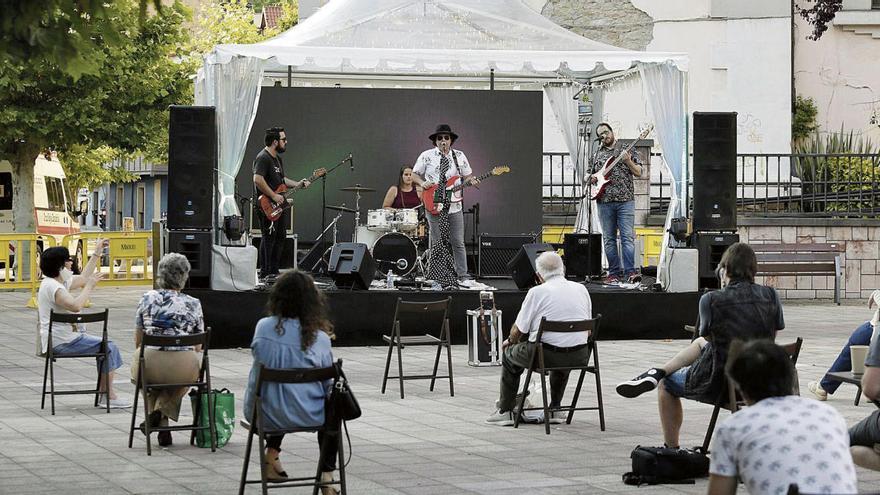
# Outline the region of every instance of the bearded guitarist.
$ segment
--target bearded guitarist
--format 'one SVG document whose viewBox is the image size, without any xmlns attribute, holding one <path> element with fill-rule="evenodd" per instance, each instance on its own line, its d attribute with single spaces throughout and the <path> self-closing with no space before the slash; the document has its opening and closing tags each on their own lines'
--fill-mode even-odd
<svg viewBox="0 0 880 495">
<path fill-rule="evenodd" d="M 617 140 L 610 125 L 602 122 L 596 129 L 597 135 L 601 144 L 592 157 L 590 183 L 597 183 L 597 174 L 609 160 L 622 155 L 621 160 L 611 168 L 606 177 L 609 181 L 602 195 L 597 199 L 599 218 L 602 230 L 604 247 L 609 266 L 606 283 L 616 283 L 620 281 L 635 282 L 640 281 L 639 271 L 634 264 L 634 220 L 635 214 L 633 177 L 640 177 L 642 173 L 642 163 L 638 153 L 634 150 L 627 152 Z M 618 251 L 618 230 L 620 235 L 620 251 Z"/>
<path fill-rule="evenodd" d="M 282 252 L 283 244 L 286 238 L 287 226 L 290 222 L 290 209 L 286 207 L 279 218 L 274 221 L 270 220 L 258 206 L 259 202 L 257 198 L 261 195 L 265 195 L 275 203 L 280 204 L 286 201 L 285 197 L 277 191 L 282 184 L 293 189 L 307 188 L 311 183 L 306 179 L 295 181 L 285 177 L 282 162 L 280 155 L 286 151 L 287 142 L 286 133 L 282 127 L 274 127 L 266 130 L 265 140 L 265 148 L 259 152 L 253 163 L 253 179 L 255 187 L 254 200 L 254 205 L 260 220 L 261 235 L 260 250 L 261 264 L 260 279 L 264 280 L 278 275 Z"/>
<path fill-rule="evenodd" d="M 467 286 L 473 283 L 468 277 L 464 235 L 464 222 L 462 210 L 461 195 L 459 190 L 448 203 L 443 205 L 442 212 L 437 215 L 427 214 L 431 252 L 429 263 L 429 272 L 435 272 L 436 277 L 428 277 L 439 281 L 446 288 L 457 284 Z M 421 153 L 413 167 L 413 181 L 424 189 L 434 185 L 443 186 L 452 176 L 461 176 L 464 184 L 476 185 L 480 180 L 473 176 L 471 167 L 465 154 L 458 150 L 453 150 L 452 146 L 458 137 L 448 124 L 439 124 L 434 132 L 428 136 L 434 147 Z"/>
</svg>

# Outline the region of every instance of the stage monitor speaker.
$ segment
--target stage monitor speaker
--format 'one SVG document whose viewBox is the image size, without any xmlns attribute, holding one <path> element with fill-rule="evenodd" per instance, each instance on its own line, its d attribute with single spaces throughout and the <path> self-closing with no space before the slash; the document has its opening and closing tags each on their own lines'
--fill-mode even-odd
<svg viewBox="0 0 880 495">
<path fill-rule="evenodd" d="M 329 274 L 339 289 L 356 289 L 367 290 L 370 286 L 376 270 L 375 264 L 366 244 L 360 243 L 336 243 L 331 251 L 328 269 Z"/>
<path fill-rule="evenodd" d="M 693 112 L 693 230 L 698 231 L 735 231 L 737 226 L 736 213 L 736 192 L 737 114 L 733 112 Z"/>
<path fill-rule="evenodd" d="M 718 288 L 719 284 L 715 271 L 725 250 L 731 245 L 739 241 L 739 235 L 734 233 L 710 233 L 698 232 L 693 235 L 692 242 L 692 246 L 697 248 L 699 252 L 699 268 L 698 272 L 700 280 L 700 287 L 713 288 Z"/>
<path fill-rule="evenodd" d="M 503 235 L 481 234 L 479 239 L 478 254 L 478 277 L 485 278 L 504 278 L 509 277 L 508 264 L 516 255 L 523 245 L 535 242 L 535 236 L 523 234 L 517 235 Z"/>
<path fill-rule="evenodd" d="M 324 261 L 324 253 L 332 247 L 332 242 L 326 241 L 318 241 L 311 247 L 307 253 L 299 263 L 299 269 L 318 275 L 322 275 L 327 273 L 327 262 Z"/>
<path fill-rule="evenodd" d="M 211 288 L 212 252 L 213 241 L 211 232 L 182 231 L 168 230 L 168 253 L 179 253 L 186 257 L 191 266 L 186 288 Z"/>
<path fill-rule="evenodd" d="M 170 107 L 169 134 L 167 223 L 169 229 L 197 229 L 208 230 L 213 228 L 213 194 L 215 186 L 215 170 L 217 166 L 217 149 L 215 107 L 180 106 L 174 105 Z"/>
<path fill-rule="evenodd" d="M 532 243 L 522 245 L 519 251 L 507 265 L 508 271 L 519 289 L 528 289 L 536 284 L 536 270 L 535 261 L 539 254 L 546 251 L 554 251 L 553 245 L 546 243 Z"/>
<path fill-rule="evenodd" d="M 602 258 L 602 238 L 601 234 L 574 233 L 572 234 L 564 234 L 564 241 L 563 246 L 564 252 L 563 256 L 567 277 L 577 277 L 598 276 L 601 274 Z"/>
</svg>

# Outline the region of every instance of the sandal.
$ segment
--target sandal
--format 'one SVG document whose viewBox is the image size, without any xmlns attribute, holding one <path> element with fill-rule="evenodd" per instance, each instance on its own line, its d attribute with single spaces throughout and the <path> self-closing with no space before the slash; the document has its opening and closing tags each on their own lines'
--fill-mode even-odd
<svg viewBox="0 0 880 495">
<path fill-rule="evenodd" d="M 322 495 L 338 495 L 339 492 L 335 486 L 322 486 L 320 487 Z M 336 482 L 333 476 L 333 472 L 322 472 L 321 479 L 322 482 Z"/>
</svg>

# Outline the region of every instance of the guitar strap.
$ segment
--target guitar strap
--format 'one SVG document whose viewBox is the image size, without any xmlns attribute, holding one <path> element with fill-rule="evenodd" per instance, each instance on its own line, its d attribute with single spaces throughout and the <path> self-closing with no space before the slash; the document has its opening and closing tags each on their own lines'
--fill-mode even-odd
<svg viewBox="0 0 880 495">
<path fill-rule="evenodd" d="M 450 153 L 452 156 L 454 164 L 455 164 L 457 173 L 461 176 L 461 170 L 458 163 L 456 154 L 455 150 L 450 148 Z M 453 193 L 451 199 L 450 197 L 450 202 L 463 202 L 463 188 L 458 193 L 461 199 L 458 201 L 453 200 L 455 193 Z M 444 176 L 442 184 L 445 184 L 446 179 Z"/>
</svg>

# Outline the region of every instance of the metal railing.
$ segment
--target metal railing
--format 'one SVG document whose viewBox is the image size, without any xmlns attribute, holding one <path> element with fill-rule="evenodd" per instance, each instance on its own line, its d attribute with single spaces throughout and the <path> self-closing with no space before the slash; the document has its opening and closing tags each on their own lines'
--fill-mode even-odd
<svg viewBox="0 0 880 495">
<path fill-rule="evenodd" d="M 795 216 L 804 217 L 880 217 L 880 155 L 860 154 L 741 154 L 737 156 L 736 185 L 738 215 L 757 217 Z M 544 153 L 543 210 L 545 216 L 572 216 L 576 214 L 576 203 L 582 192 L 566 153 Z M 663 173 L 661 154 L 651 154 L 650 214 L 665 214 L 671 189 L 669 175 Z M 693 198 L 693 181 L 688 184 L 689 198 Z"/>
</svg>

